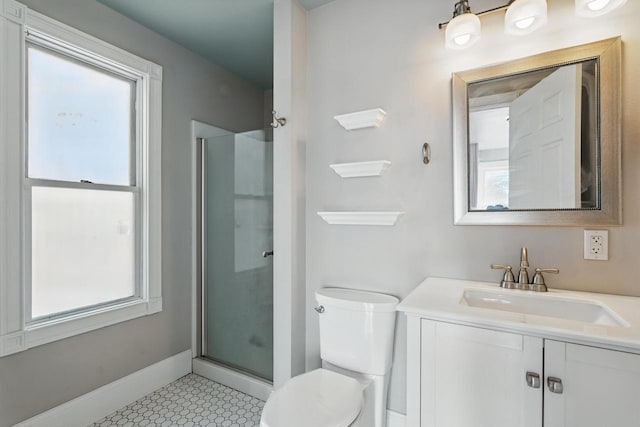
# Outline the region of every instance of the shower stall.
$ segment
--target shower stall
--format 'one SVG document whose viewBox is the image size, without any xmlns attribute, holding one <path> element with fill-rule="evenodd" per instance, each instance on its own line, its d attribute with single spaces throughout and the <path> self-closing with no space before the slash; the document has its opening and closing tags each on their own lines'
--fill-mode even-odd
<svg viewBox="0 0 640 427">
<path fill-rule="evenodd" d="M 200 179 L 198 183 L 199 203 L 198 228 L 200 236 L 199 253 L 199 327 L 199 357 L 229 372 L 270 384 L 273 380 L 273 157 L 272 129 L 239 133 L 227 133 L 211 138 L 199 138 L 197 142 L 197 159 Z"/>
</svg>

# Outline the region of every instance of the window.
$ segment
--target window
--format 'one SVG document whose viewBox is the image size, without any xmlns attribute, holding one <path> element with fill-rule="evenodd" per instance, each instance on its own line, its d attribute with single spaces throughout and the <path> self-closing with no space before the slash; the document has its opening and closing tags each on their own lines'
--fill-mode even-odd
<svg viewBox="0 0 640 427">
<path fill-rule="evenodd" d="M 0 54 L 0 124 L 8 128 L 0 152 L 0 176 L 4 182 L 0 189 L 0 311 L 7 314 L 0 317 L 0 356 L 161 310 L 160 249 L 160 150 L 161 70 L 159 66 L 36 13 L 11 0 L 5 0 L 10 7 L 5 7 L 0 18 L 0 43 L 10 46 Z"/>
<path fill-rule="evenodd" d="M 31 320 L 55 316 L 61 313 L 137 296 L 135 267 L 138 263 L 135 249 L 138 232 L 135 221 L 138 190 L 135 177 L 136 163 L 134 106 L 136 81 L 79 62 L 74 58 L 28 43 L 27 48 L 27 171 L 25 182 L 31 215 L 24 219 L 31 237 L 29 278 L 31 286 Z"/>
</svg>

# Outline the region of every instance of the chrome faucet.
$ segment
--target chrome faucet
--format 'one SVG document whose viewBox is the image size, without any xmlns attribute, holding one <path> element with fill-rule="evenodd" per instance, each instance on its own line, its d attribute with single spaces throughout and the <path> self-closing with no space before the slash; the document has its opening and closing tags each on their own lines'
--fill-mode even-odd
<svg viewBox="0 0 640 427">
<path fill-rule="evenodd" d="M 520 268 L 517 281 L 515 280 L 511 265 L 491 264 L 491 269 L 504 269 L 505 271 L 503 278 L 500 284 L 502 288 L 510 289 L 527 290 L 538 292 L 548 292 L 542 273 L 549 273 L 558 274 L 559 270 L 555 268 L 535 268 L 535 275 L 530 283 L 528 271 L 530 267 L 528 259 L 528 252 L 526 247 L 522 247 L 521 252 Z"/>
<path fill-rule="evenodd" d="M 522 246 L 521 250 L 520 269 L 518 275 L 518 279 L 517 283 L 516 288 L 522 290 L 529 290 L 529 279 L 528 272 L 529 266 L 527 248 Z"/>
</svg>

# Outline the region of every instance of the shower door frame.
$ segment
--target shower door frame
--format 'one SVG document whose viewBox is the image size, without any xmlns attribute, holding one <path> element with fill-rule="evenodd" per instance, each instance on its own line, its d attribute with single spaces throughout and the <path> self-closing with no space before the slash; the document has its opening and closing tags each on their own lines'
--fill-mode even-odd
<svg viewBox="0 0 640 427">
<path fill-rule="evenodd" d="M 287 119 L 287 125 L 274 130 L 274 215 L 273 248 L 275 252 L 274 263 L 274 295 L 273 299 L 274 353 L 273 387 L 278 388 L 292 377 L 305 371 L 307 367 L 306 317 L 310 307 L 306 297 L 306 248 L 305 243 L 306 217 L 305 154 L 307 139 L 307 119 L 306 70 L 307 12 L 297 0 L 274 0 L 274 28 L 273 109 Z M 192 221 L 193 227 L 192 256 L 193 309 L 192 354 L 195 359 L 198 354 L 198 331 L 197 296 L 198 264 L 196 191 L 198 169 L 195 143 L 197 137 L 208 138 L 216 135 L 210 133 L 225 130 L 200 122 L 192 121 L 192 178 L 193 200 Z M 194 359 L 194 371 L 200 360 Z"/>
<path fill-rule="evenodd" d="M 192 366 L 193 372 L 265 401 L 274 389 L 272 383 L 240 368 L 229 366 L 210 357 L 203 357 L 206 340 L 206 333 L 205 328 L 207 320 L 205 306 L 206 290 L 204 285 L 206 281 L 206 270 L 202 262 L 206 254 L 206 245 L 203 237 L 206 232 L 206 225 L 203 221 L 205 212 L 203 179 L 206 168 L 204 156 L 203 157 L 205 140 L 236 133 L 192 119 L 192 164 L 193 168 L 192 179 L 192 197 L 193 201 L 192 230 L 192 354 L 193 361 Z M 274 354 L 277 354 L 274 338 Z M 274 306 L 276 296 L 274 292 Z"/>
</svg>

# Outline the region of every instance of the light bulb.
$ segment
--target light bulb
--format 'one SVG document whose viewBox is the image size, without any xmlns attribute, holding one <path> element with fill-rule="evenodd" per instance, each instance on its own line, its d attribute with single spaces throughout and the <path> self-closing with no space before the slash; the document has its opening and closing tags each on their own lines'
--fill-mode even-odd
<svg viewBox="0 0 640 427">
<path fill-rule="evenodd" d="M 544 25 L 547 21 L 547 5 L 546 0 L 515 0 L 507 9 L 505 16 L 505 34 L 522 35 L 527 34 L 532 32 Z"/>
<path fill-rule="evenodd" d="M 471 34 L 462 34 L 464 35 L 460 35 L 454 38 L 454 41 L 457 45 L 462 46 L 466 45 L 470 40 L 471 38 Z"/>
<path fill-rule="evenodd" d="M 620 7 L 626 4 L 627 0 L 575 0 L 575 10 L 577 15 L 584 17 L 595 17 L 603 15 Z"/>
<path fill-rule="evenodd" d="M 610 0 L 594 0 L 587 4 L 587 6 L 590 10 L 595 11 L 599 11 L 605 7 L 609 4 Z"/>
<path fill-rule="evenodd" d="M 477 42 L 481 36 L 481 26 L 480 19 L 474 13 L 466 12 L 455 17 L 447 24 L 445 36 L 445 44 L 446 48 L 459 50 L 468 48 Z"/>
<path fill-rule="evenodd" d="M 536 18 L 534 17 L 530 17 L 522 19 L 521 19 L 515 22 L 516 27 L 520 29 L 525 29 L 531 26 L 534 22 Z"/>
</svg>

